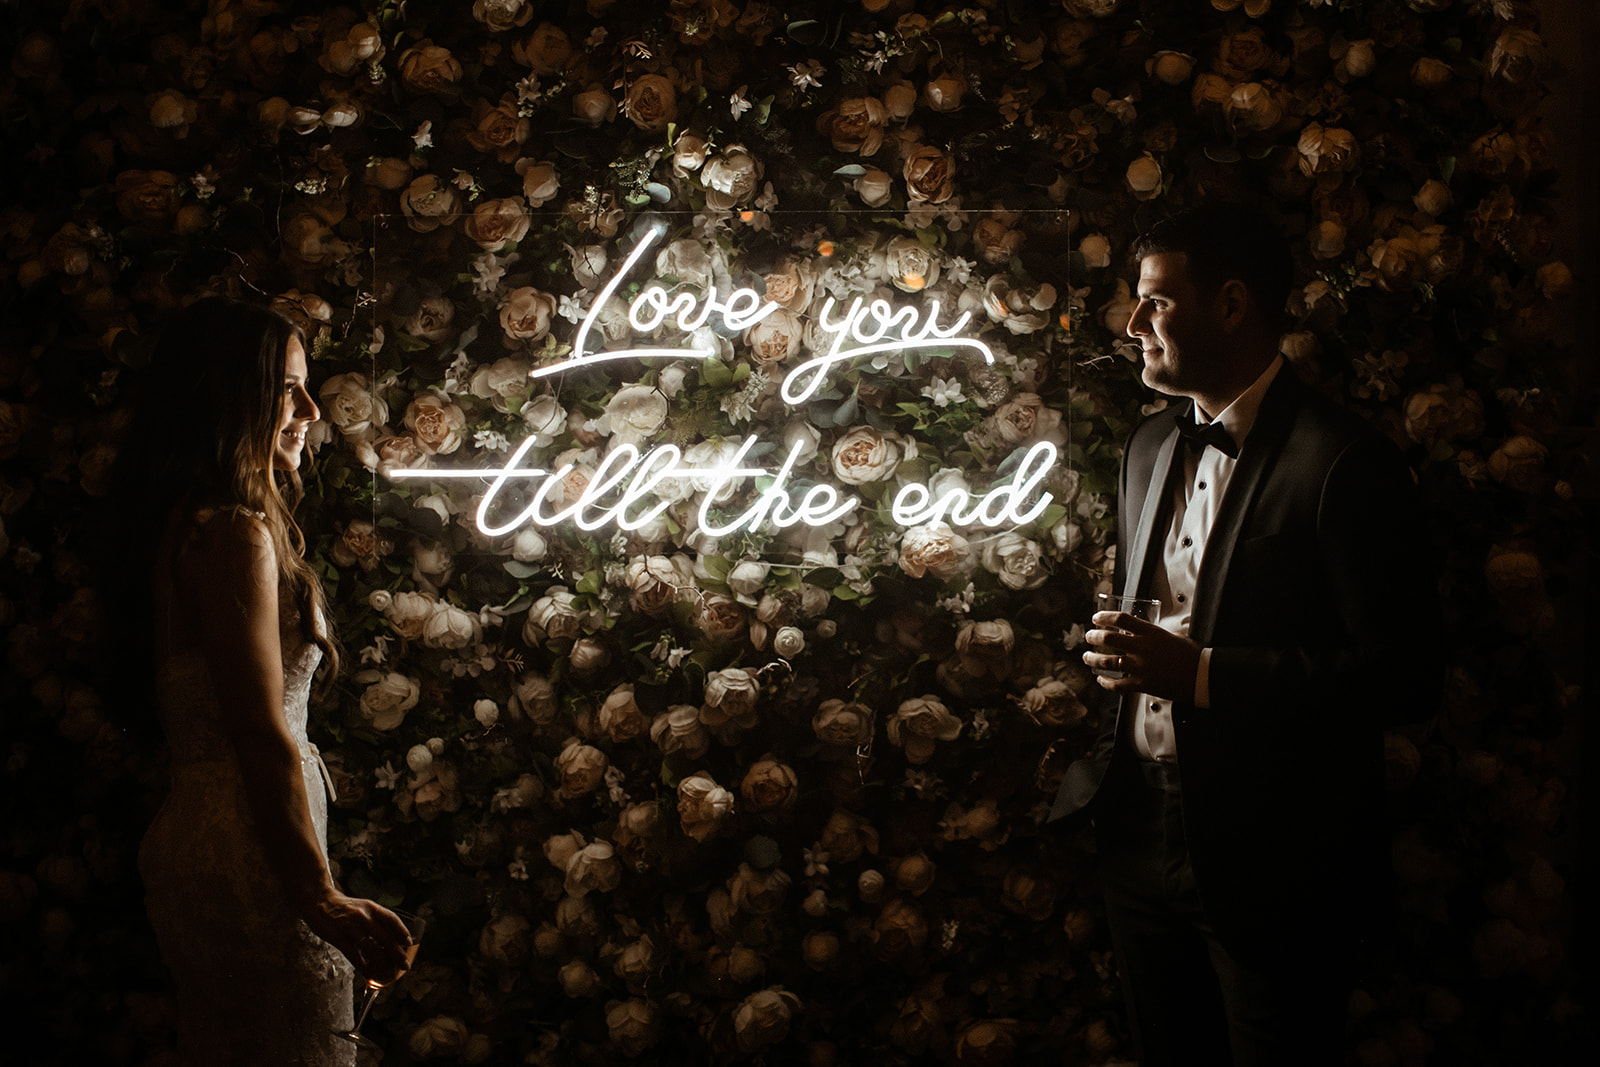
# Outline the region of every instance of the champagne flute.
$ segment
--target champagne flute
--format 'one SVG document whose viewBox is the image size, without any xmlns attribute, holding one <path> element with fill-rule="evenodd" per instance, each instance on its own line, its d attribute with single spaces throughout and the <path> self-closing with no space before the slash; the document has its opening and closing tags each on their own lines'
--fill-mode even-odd
<svg viewBox="0 0 1600 1067">
<path fill-rule="evenodd" d="M 354 1027 L 349 1030 L 333 1030 L 334 1034 L 368 1051 L 379 1051 L 378 1044 L 361 1033 L 365 1021 L 380 991 L 392 983 L 366 978 L 356 1013 Z M 406 973 L 414 963 L 426 922 L 420 915 L 400 910 L 394 910 L 394 914 L 402 920 L 410 935 L 410 944 L 405 948 Z"/>
</svg>

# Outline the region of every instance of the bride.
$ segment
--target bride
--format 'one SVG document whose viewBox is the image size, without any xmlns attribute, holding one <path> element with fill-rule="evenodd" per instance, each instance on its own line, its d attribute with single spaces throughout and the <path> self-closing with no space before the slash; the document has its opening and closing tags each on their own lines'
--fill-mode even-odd
<svg viewBox="0 0 1600 1067">
<path fill-rule="evenodd" d="M 326 771 L 306 735 L 308 697 L 319 662 L 338 668 L 319 581 L 303 556 L 304 540 L 290 512 L 301 496 L 298 475 L 307 429 L 320 415 L 308 389 L 305 346 L 295 326 L 264 308 L 208 297 L 177 313 L 158 344 L 128 438 L 121 470 L 134 512 L 124 516 L 138 553 L 124 564 L 139 570 L 146 616 L 129 629 L 146 637 L 156 705 L 171 754 L 171 791 L 142 843 L 139 861 L 150 917 L 177 988 L 179 1039 L 184 1062 L 198 1064 L 352 1064 L 355 1048 L 332 1033 L 351 1026 L 351 961 L 370 979 L 390 982 L 405 968 L 406 927 L 389 909 L 339 891 L 326 863 Z"/>
</svg>

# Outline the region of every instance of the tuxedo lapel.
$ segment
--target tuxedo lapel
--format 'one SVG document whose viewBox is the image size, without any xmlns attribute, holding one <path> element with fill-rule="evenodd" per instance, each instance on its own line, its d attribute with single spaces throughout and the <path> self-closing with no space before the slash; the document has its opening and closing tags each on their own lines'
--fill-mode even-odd
<svg viewBox="0 0 1600 1067">
<path fill-rule="evenodd" d="M 1203 646 L 1211 640 L 1221 591 L 1225 584 L 1239 534 L 1248 515 L 1284 445 L 1301 402 L 1301 387 L 1292 370 L 1286 367 L 1277 376 L 1262 402 L 1256 420 L 1242 446 L 1238 460 L 1208 539 L 1196 582 L 1194 611 L 1190 624 L 1190 637 Z"/>
<path fill-rule="evenodd" d="M 1157 539 L 1158 523 L 1163 531 L 1170 506 L 1172 492 L 1169 483 L 1180 440 L 1177 428 L 1177 418 L 1192 417 L 1185 408 L 1172 419 L 1170 429 L 1158 449 L 1139 515 L 1135 536 L 1123 570 L 1124 579 L 1123 596 L 1143 595 L 1148 588 L 1147 574 L 1150 558 L 1150 544 Z"/>
</svg>

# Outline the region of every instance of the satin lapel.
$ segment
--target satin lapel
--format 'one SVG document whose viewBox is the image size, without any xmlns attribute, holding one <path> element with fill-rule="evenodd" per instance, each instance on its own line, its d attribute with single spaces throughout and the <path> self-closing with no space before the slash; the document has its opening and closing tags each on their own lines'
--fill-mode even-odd
<svg viewBox="0 0 1600 1067">
<path fill-rule="evenodd" d="M 1124 570 L 1124 595 L 1138 595 L 1149 586 L 1144 580 L 1149 558 L 1149 548 L 1154 538 L 1155 528 L 1169 512 L 1171 488 L 1168 483 L 1179 440 L 1175 418 L 1170 431 L 1159 447 L 1139 516 L 1138 526 Z"/>
<path fill-rule="evenodd" d="M 1243 523 L 1281 451 L 1301 402 L 1301 386 L 1290 368 L 1284 367 L 1264 397 L 1255 422 L 1243 445 L 1213 528 L 1208 537 L 1195 591 L 1195 608 L 1190 627 L 1190 637 L 1203 646 L 1209 643 L 1215 625 L 1220 593 L 1226 583 L 1229 567 Z"/>
</svg>

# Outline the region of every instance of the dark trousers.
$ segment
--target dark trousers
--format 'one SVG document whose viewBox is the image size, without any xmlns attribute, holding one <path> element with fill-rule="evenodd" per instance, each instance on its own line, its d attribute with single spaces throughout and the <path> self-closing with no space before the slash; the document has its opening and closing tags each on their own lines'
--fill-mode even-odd
<svg viewBox="0 0 1600 1067">
<path fill-rule="evenodd" d="M 1252 952 L 1243 958 L 1218 938 L 1209 921 L 1191 865 L 1184 832 L 1181 783 L 1176 766 L 1140 762 L 1097 808 L 1095 820 L 1100 872 L 1129 1021 L 1141 1067 L 1257 1067 L 1335 1065 L 1343 1063 L 1343 1036 L 1349 988 L 1339 946 L 1307 929 L 1284 930 L 1276 951 Z"/>
</svg>

